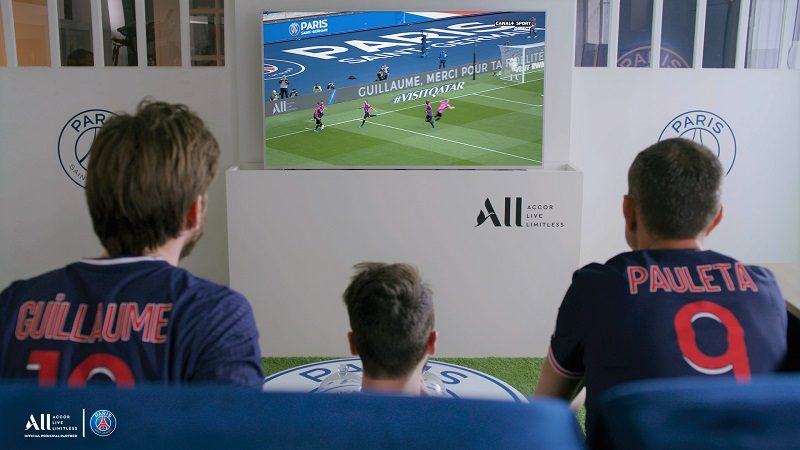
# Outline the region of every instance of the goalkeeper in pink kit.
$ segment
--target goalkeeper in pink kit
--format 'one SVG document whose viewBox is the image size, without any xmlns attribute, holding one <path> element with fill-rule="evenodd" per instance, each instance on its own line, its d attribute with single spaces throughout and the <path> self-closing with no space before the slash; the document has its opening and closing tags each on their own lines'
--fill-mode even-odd
<svg viewBox="0 0 800 450">
<path fill-rule="evenodd" d="M 313 118 L 316 124 L 315 128 L 312 130 L 315 132 L 324 129 L 324 125 L 322 121 L 322 117 L 326 108 L 323 102 L 319 101 L 313 112 Z"/>
<path fill-rule="evenodd" d="M 442 116 L 444 111 L 447 109 L 454 109 L 455 107 L 449 104 L 449 99 L 444 99 L 446 100 L 441 101 L 440 105 L 438 106 L 437 113 L 435 116 L 436 121 L 440 120 Z"/>
<path fill-rule="evenodd" d="M 375 114 L 370 114 L 370 111 L 376 111 L 374 107 L 373 106 L 369 104 L 367 100 L 365 100 L 363 105 L 364 115 L 362 122 L 359 127 L 363 127 L 367 119 L 371 117 L 375 117 Z"/>
</svg>

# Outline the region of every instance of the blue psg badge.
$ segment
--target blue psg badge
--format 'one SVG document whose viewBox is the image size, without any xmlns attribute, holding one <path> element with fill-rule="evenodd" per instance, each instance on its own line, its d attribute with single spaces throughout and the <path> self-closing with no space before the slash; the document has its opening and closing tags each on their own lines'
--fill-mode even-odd
<svg viewBox="0 0 800 450">
<path fill-rule="evenodd" d="M 110 435 L 116 429 L 117 421 L 113 413 L 107 410 L 98 410 L 91 415 L 90 422 L 90 428 L 96 435 L 104 437 Z"/>
</svg>

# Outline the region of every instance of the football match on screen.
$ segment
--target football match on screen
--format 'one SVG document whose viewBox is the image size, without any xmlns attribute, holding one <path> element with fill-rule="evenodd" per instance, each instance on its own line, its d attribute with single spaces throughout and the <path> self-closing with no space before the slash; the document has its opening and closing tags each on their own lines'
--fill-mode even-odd
<svg viewBox="0 0 800 450">
<path fill-rule="evenodd" d="M 484 166 L 494 167 L 539 166 L 542 162 L 545 44 L 545 12 L 366 12 L 325 13 L 264 12 L 262 27 L 265 161 L 267 167 L 304 168 L 346 167 L 457 167 Z"/>
</svg>

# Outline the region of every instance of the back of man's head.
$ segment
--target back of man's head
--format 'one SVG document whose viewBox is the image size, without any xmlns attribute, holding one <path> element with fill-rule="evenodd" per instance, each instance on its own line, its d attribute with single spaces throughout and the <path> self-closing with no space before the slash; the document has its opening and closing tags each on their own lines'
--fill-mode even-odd
<svg viewBox="0 0 800 450">
<path fill-rule="evenodd" d="M 216 140 L 200 118 L 183 105 L 144 100 L 139 105 L 135 115 L 122 114 L 108 119 L 95 138 L 91 147 L 86 183 L 86 196 L 95 232 L 109 255 L 141 255 L 146 249 L 154 249 L 180 234 L 185 227 L 186 215 L 196 198 L 205 194 L 216 172 L 220 151 Z"/>
<path fill-rule="evenodd" d="M 722 181 L 724 176 L 722 167 L 717 157 L 707 148 L 702 145 L 686 139 L 675 138 L 659 142 L 638 153 L 628 172 L 629 195 L 640 208 L 643 223 L 652 234 L 662 239 L 688 239 L 696 237 L 705 231 L 719 211 Z"/>
<path fill-rule="evenodd" d="M 362 361 L 365 375 L 375 379 L 386 379 L 404 377 L 410 374 L 426 355 L 426 347 L 434 325 L 434 314 L 431 291 L 422 281 L 415 267 L 404 264 L 362 263 L 355 266 L 357 272 L 344 294 L 355 346 Z"/>
</svg>

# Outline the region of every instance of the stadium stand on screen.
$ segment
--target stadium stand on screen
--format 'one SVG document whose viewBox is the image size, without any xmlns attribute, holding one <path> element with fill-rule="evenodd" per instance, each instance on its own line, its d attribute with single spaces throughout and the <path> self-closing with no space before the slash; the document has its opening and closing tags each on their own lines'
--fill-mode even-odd
<svg viewBox="0 0 800 450">
<path fill-rule="evenodd" d="M 379 11 L 375 12 L 306 13 L 264 12 L 262 28 L 265 161 L 265 167 L 444 167 L 473 166 L 505 167 L 541 165 L 544 88 L 545 16 L 544 12 L 420 13 Z M 298 95 L 285 98 L 272 95 L 273 90 L 296 89 Z M 425 100 L 430 101 L 436 119 L 428 119 Z M 364 124 L 364 101 L 373 107 Z M 443 50 L 446 54 L 445 68 L 441 68 Z"/>
</svg>

